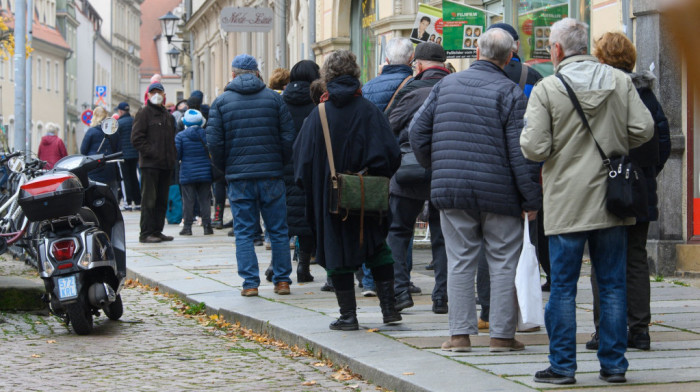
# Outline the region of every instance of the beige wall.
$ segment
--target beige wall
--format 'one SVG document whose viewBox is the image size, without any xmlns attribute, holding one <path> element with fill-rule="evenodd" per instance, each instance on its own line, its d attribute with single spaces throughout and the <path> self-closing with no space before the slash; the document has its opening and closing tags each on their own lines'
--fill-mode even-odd
<svg viewBox="0 0 700 392">
<path fill-rule="evenodd" d="M 611 31 L 622 31 L 622 3 L 618 0 L 593 0 L 591 8 L 591 37 L 594 43 L 603 33 Z"/>
</svg>

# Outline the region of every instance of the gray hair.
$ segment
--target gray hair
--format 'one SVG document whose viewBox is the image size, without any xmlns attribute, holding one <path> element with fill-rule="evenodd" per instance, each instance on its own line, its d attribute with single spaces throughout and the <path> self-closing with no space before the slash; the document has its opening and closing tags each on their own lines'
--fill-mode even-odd
<svg viewBox="0 0 700 392">
<path fill-rule="evenodd" d="M 59 127 L 58 125 L 53 123 L 49 123 L 48 125 L 47 123 L 47 133 L 58 133 L 59 129 Z"/>
<path fill-rule="evenodd" d="M 480 50 L 481 57 L 495 62 L 501 65 L 505 65 L 509 59 L 513 51 L 514 41 L 509 32 L 499 28 L 492 28 L 483 33 L 478 41 Z"/>
<path fill-rule="evenodd" d="M 326 59 L 321 70 L 322 80 L 327 83 L 340 76 L 347 75 L 351 76 L 357 79 L 360 77 L 360 69 L 355 54 L 348 50 L 337 50 L 330 53 Z"/>
<path fill-rule="evenodd" d="M 257 75 L 259 71 L 257 70 L 251 70 L 243 69 L 232 67 L 232 72 L 237 75 L 250 74 Z"/>
<path fill-rule="evenodd" d="M 587 24 L 572 18 L 565 18 L 552 25 L 549 41 L 551 46 L 555 43 L 559 43 L 564 53 L 564 56 L 568 56 L 587 53 L 589 45 L 588 26 Z"/>
<path fill-rule="evenodd" d="M 396 65 L 406 64 L 406 65 L 410 64 L 411 58 L 414 51 L 413 45 L 408 38 L 393 38 L 387 43 L 386 50 L 386 57 L 389 64 L 398 64 Z"/>
</svg>

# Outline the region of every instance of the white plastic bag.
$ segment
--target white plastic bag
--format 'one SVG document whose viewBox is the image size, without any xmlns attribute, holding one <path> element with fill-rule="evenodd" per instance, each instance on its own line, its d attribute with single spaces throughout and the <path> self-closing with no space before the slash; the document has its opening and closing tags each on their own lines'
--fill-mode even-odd
<svg viewBox="0 0 700 392">
<path fill-rule="evenodd" d="M 524 226 L 523 245 L 516 271 L 515 283 L 518 302 L 519 306 L 518 321 L 518 330 L 522 330 L 544 325 L 544 316 L 539 266 L 536 253 L 535 246 L 530 242 L 529 227 L 529 220 L 525 219 Z"/>
</svg>

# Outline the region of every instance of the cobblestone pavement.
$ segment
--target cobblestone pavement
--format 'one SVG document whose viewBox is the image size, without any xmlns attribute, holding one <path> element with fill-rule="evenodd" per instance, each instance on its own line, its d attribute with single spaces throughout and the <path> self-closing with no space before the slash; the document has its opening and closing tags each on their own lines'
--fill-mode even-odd
<svg viewBox="0 0 700 392">
<path fill-rule="evenodd" d="M 2 367 L 0 379 L 0 390 L 20 391 L 100 391 L 127 390 L 150 391 L 212 390 L 238 391 L 375 391 L 376 387 L 358 379 L 342 380 L 347 373 L 334 369 L 312 357 L 293 357 L 290 351 L 239 337 L 226 337 L 224 332 L 202 325 L 193 318 L 186 318 L 172 310 L 174 302 L 170 299 L 139 288 L 129 288 L 122 291 L 125 308 L 124 316 L 117 322 L 110 321 L 103 316 L 96 318 L 94 334 L 87 336 L 76 336 L 56 317 L 22 313 L 9 313 L 0 315 L 0 363 Z M 8 262 L 3 261 L 3 271 L 25 274 L 30 271 L 18 264 L 8 267 Z"/>
</svg>

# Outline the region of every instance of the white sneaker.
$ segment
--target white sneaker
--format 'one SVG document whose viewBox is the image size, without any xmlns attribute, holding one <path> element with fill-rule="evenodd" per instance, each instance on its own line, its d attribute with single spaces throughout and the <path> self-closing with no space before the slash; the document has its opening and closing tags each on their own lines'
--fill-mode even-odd
<svg viewBox="0 0 700 392">
<path fill-rule="evenodd" d="M 377 295 L 376 291 L 371 289 L 367 289 L 363 288 L 362 293 L 363 296 L 366 297 L 376 297 Z"/>
</svg>

